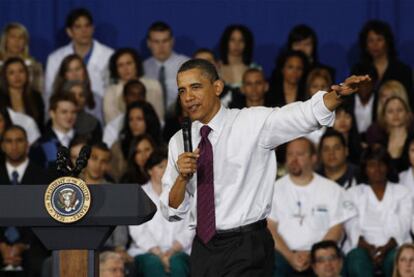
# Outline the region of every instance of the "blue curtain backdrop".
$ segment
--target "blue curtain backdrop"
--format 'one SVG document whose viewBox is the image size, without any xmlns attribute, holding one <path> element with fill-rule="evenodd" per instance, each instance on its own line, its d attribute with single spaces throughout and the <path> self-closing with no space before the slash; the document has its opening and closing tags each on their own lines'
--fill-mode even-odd
<svg viewBox="0 0 414 277">
<path fill-rule="evenodd" d="M 347 75 L 350 67 L 358 58 L 357 40 L 359 31 L 366 20 L 376 18 L 387 21 L 394 31 L 400 58 L 411 66 L 414 66 L 414 1 L 409 0 L 255 0 L 111 0 L 0 0 L 0 25 L 4 26 L 7 22 L 16 21 L 23 23 L 28 29 L 31 35 L 31 53 L 44 63 L 48 54 L 57 47 L 68 42 L 64 28 L 66 14 L 73 8 L 82 6 L 91 10 L 94 16 L 96 29 L 95 38 L 114 48 L 128 46 L 136 47 L 144 57 L 148 56 L 145 41 L 146 29 L 155 20 L 167 21 L 172 27 L 176 38 L 176 51 L 190 55 L 199 47 L 217 48 L 219 38 L 226 25 L 233 23 L 241 23 L 246 25 L 255 33 L 255 61 L 263 66 L 268 76 L 273 68 L 275 58 L 280 49 L 285 43 L 289 31 L 295 24 L 306 23 L 315 29 L 319 37 L 319 54 L 321 62 L 334 66 L 337 70 L 337 79 L 341 79 Z"/>
</svg>

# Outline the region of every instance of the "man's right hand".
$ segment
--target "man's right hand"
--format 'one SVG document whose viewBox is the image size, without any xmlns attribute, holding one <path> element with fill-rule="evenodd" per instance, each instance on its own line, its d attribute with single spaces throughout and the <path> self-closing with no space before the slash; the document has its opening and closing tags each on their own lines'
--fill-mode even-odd
<svg viewBox="0 0 414 277">
<path fill-rule="evenodd" d="M 198 159 L 200 155 L 199 154 L 200 150 L 198 148 L 193 152 L 185 152 L 180 155 L 179 156 L 177 162 L 180 177 L 186 180 L 190 179 L 193 174 L 197 171 L 197 159 Z"/>
</svg>

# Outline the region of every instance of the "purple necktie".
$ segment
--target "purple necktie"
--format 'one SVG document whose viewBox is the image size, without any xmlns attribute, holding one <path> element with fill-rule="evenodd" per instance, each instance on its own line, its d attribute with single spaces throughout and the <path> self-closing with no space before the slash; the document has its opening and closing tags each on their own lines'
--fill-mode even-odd
<svg viewBox="0 0 414 277">
<path fill-rule="evenodd" d="M 213 154 L 212 145 L 208 139 L 208 135 L 212 129 L 206 125 L 201 128 L 200 133 L 202 138 L 199 144 L 200 154 L 197 164 L 197 235 L 206 245 L 214 235 L 216 231 L 215 216 L 214 193 Z"/>
</svg>

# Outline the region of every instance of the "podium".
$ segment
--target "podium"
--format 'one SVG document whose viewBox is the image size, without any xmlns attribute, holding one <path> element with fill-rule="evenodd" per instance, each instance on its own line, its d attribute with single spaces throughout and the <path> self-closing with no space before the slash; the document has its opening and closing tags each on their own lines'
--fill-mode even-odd
<svg viewBox="0 0 414 277">
<path fill-rule="evenodd" d="M 151 219 L 156 211 L 156 207 L 138 184 L 117 184 L 115 185 L 88 185 L 92 199 L 88 213 L 77 222 L 63 224 L 53 219 L 46 210 L 43 199 L 48 185 L 34 185 L 0 186 L 0 226 L 30 227 L 46 248 L 53 251 L 53 276 L 70 277 L 86 277 L 99 276 L 99 263 L 97 250 L 103 244 L 113 231 L 116 225 L 139 225 Z"/>
</svg>

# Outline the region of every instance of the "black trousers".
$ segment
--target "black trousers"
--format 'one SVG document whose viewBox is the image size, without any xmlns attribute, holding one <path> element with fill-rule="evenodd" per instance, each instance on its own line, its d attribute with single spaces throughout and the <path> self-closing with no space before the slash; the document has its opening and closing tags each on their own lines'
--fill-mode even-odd
<svg viewBox="0 0 414 277">
<path fill-rule="evenodd" d="M 216 277 L 221 276 L 243 276 L 262 277 L 272 276 L 274 264 L 274 242 L 271 234 L 266 227 L 260 229 L 246 232 L 238 232 L 222 234 L 217 234 L 205 245 L 196 235 L 193 241 L 192 250 L 190 259 L 191 277 L 197 277 L 212 276 Z"/>
</svg>

